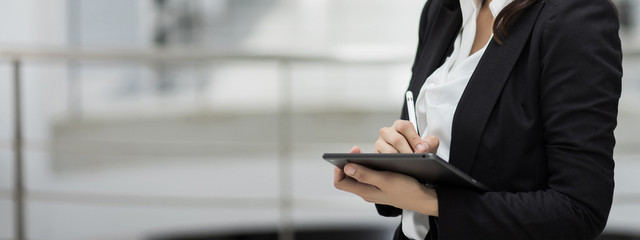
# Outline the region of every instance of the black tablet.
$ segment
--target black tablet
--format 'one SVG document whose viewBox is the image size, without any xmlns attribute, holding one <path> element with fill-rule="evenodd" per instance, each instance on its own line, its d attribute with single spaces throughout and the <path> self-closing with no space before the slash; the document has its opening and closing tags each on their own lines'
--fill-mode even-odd
<svg viewBox="0 0 640 240">
<path fill-rule="evenodd" d="M 434 154 L 430 153 L 420 154 L 374 154 L 326 153 L 322 155 L 325 160 L 342 169 L 348 163 L 355 163 L 377 170 L 391 171 L 404 174 L 416 178 L 419 182 L 430 185 L 434 187 L 443 186 L 463 187 L 479 191 L 489 191 L 487 187 L 469 176 Z"/>
</svg>

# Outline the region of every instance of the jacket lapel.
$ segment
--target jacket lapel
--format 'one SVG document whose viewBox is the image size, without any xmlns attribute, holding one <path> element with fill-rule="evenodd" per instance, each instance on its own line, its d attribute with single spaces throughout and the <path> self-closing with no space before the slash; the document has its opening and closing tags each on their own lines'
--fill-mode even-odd
<svg viewBox="0 0 640 240">
<path fill-rule="evenodd" d="M 458 0 L 438 1 L 443 6 L 432 6 L 439 10 L 435 12 L 435 17 L 429 20 L 425 36 L 419 37 L 426 37 L 421 53 L 417 63 L 419 67 L 415 68 L 419 71 L 413 75 L 409 88 L 414 93 L 414 99 L 417 99 L 419 92 L 427 77 L 437 69 L 444 61 L 461 26 L 462 22 L 461 12 Z"/>
<path fill-rule="evenodd" d="M 454 115 L 449 162 L 464 172 L 468 173 L 472 170 L 478 148 L 485 126 L 507 80 L 516 62 L 528 40 L 543 4 L 542 2 L 533 6 L 519 17 L 510 28 L 510 35 L 503 42 L 501 46 L 492 40 L 478 65 L 467 86 L 461 98 Z"/>
</svg>

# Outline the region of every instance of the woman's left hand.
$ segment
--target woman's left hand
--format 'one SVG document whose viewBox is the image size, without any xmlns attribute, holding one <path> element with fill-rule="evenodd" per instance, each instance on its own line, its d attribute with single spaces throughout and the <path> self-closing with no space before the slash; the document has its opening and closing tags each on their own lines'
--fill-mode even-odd
<svg viewBox="0 0 640 240">
<path fill-rule="evenodd" d="M 336 167 L 334 170 L 334 186 L 338 189 L 356 194 L 368 202 L 393 206 L 401 209 L 410 210 L 432 216 L 438 216 L 438 206 L 437 195 L 434 189 L 429 188 L 419 182 L 414 178 L 401 174 L 385 171 L 376 171 L 357 164 L 350 163 L 344 166 L 344 171 Z M 353 147 L 349 153 L 361 153 L 360 147 Z"/>
</svg>

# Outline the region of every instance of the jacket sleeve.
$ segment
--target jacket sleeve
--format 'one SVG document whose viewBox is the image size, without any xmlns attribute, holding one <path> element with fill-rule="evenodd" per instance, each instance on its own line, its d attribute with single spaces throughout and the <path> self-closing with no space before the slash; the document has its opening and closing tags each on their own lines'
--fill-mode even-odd
<svg viewBox="0 0 640 240">
<path fill-rule="evenodd" d="M 607 0 L 554 1 L 548 0 L 544 8 L 556 9 L 542 20 L 544 25 L 541 47 L 540 108 L 544 131 L 544 147 L 547 158 L 540 161 L 546 163 L 547 188 L 530 192 L 495 192 L 477 193 L 462 189 L 446 188 L 437 189 L 439 204 L 439 234 L 441 240 L 460 239 L 595 239 L 602 231 L 606 223 L 611 206 L 614 185 L 613 176 L 614 163 L 612 158 L 615 142 L 613 131 L 616 125 L 618 101 L 620 96 L 622 71 L 621 63 L 622 57 L 620 42 L 618 35 L 619 24 L 615 7 Z"/>
</svg>

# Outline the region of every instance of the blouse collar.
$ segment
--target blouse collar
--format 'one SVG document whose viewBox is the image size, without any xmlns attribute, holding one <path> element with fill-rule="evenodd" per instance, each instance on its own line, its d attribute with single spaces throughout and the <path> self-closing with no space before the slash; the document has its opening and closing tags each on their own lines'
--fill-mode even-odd
<svg viewBox="0 0 640 240">
<path fill-rule="evenodd" d="M 477 13 L 482 6 L 483 0 L 459 0 L 462 13 L 463 25 L 466 25 L 469 20 L 473 17 L 477 16 Z M 491 11 L 494 18 L 510 3 L 514 0 L 492 0 L 489 6 Z"/>
</svg>

